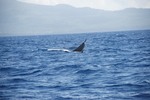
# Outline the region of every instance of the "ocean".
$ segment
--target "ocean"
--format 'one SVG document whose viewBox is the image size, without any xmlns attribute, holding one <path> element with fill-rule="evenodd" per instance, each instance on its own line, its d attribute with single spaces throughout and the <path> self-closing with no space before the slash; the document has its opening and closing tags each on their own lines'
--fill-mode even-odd
<svg viewBox="0 0 150 100">
<path fill-rule="evenodd" d="M 130 31 L 110 32 L 75 34 L 51 35 L 27 36 L 14 36 L 0 37 L 0 100 L 150 100 L 150 30 L 142 30 L 140 31 Z M 70 51 L 74 49 L 80 45 L 86 38 L 87 40 L 83 53 L 71 52 L 65 52 L 66 49 Z"/>
</svg>

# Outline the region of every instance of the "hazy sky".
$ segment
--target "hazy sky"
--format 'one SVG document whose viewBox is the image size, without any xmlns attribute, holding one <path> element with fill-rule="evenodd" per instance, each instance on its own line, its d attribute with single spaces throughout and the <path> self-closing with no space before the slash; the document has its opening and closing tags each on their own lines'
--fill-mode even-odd
<svg viewBox="0 0 150 100">
<path fill-rule="evenodd" d="M 139 8 L 150 8 L 150 0 L 19 0 L 17 1 L 22 1 L 30 3 L 42 4 L 47 5 L 52 5 L 63 4 L 67 4 L 77 7 L 89 7 L 98 9 L 109 10 L 119 10 L 132 7 Z"/>
</svg>

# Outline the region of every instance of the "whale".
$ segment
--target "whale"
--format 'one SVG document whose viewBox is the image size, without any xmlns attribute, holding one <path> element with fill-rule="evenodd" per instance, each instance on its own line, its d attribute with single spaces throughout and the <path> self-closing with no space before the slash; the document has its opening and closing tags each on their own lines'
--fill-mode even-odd
<svg viewBox="0 0 150 100">
<path fill-rule="evenodd" d="M 73 52 L 81 52 L 82 53 L 84 49 L 86 42 L 87 38 L 83 43 L 72 51 Z"/>
<path fill-rule="evenodd" d="M 67 49 L 48 49 L 48 51 L 58 51 L 71 52 L 76 52 L 83 53 L 84 48 L 86 43 L 86 39 L 83 43 L 73 50 L 72 51 Z"/>
</svg>

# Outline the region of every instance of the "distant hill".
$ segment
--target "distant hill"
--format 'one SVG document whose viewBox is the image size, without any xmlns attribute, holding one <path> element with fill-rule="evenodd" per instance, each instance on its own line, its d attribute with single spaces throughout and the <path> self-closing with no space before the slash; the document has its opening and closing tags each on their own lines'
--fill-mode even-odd
<svg viewBox="0 0 150 100">
<path fill-rule="evenodd" d="M 134 30 L 150 29 L 150 9 L 143 9 L 129 8 L 124 10 L 116 11 L 107 11 L 89 8 L 88 7 L 82 8 L 76 8 L 69 5 L 62 4 L 54 6 L 39 5 L 20 2 L 15 0 L 0 0 L 0 35 L 21 35 L 50 34 L 54 34 L 59 33 L 57 34 L 66 33 L 77 33 L 92 32 L 113 31 Z"/>
</svg>

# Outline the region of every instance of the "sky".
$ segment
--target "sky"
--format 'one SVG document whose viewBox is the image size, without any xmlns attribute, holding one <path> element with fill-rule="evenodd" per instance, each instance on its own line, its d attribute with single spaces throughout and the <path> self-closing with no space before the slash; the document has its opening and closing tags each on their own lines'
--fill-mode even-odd
<svg viewBox="0 0 150 100">
<path fill-rule="evenodd" d="M 116 10 L 122 10 L 122 9 L 134 7 L 135 8 L 150 8 L 150 0 L 19 0 L 17 1 L 22 1 L 24 2 L 37 4 L 46 5 L 52 5 L 63 4 L 67 4 L 71 5 L 75 7 L 88 7 L 96 9 L 109 10 L 113 11 Z"/>
</svg>

